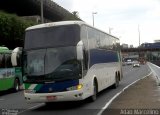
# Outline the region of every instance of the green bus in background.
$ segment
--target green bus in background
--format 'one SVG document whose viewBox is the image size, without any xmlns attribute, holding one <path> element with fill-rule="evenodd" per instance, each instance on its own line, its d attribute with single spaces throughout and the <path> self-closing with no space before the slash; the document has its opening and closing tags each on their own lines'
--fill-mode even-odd
<svg viewBox="0 0 160 115">
<path fill-rule="evenodd" d="M 13 89 L 15 91 L 21 90 L 20 89 L 22 85 L 22 77 L 21 60 L 22 48 L 20 47 L 15 48 L 14 50 L 10 50 L 6 47 L 0 47 L 0 91 L 4 91 L 6 90 Z"/>
</svg>

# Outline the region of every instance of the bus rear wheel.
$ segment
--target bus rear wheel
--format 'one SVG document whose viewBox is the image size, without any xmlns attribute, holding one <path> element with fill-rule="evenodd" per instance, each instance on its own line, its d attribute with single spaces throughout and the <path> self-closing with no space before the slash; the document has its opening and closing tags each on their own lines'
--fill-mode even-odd
<svg viewBox="0 0 160 115">
<path fill-rule="evenodd" d="M 116 74 L 115 78 L 115 82 L 113 86 L 113 88 L 117 88 L 119 85 L 119 78 Z"/>
</svg>

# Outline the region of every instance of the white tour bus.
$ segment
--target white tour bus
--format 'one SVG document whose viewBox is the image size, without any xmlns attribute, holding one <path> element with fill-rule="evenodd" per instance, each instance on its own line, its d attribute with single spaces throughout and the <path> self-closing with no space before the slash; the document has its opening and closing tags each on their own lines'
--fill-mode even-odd
<svg viewBox="0 0 160 115">
<path fill-rule="evenodd" d="M 23 69 L 24 93 L 25 99 L 29 102 L 46 102 L 68 101 L 72 101 L 83 100 L 89 97 L 92 101 L 96 100 L 97 93 L 110 86 L 117 87 L 122 77 L 121 58 L 119 39 L 95 28 L 86 24 L 85 22 L 81 21 L 64 21 L 60 22 L 47 23 L 38 25 L 27 28 L 26 31 L 24 47 L 23 54 Z"/>
</svg>

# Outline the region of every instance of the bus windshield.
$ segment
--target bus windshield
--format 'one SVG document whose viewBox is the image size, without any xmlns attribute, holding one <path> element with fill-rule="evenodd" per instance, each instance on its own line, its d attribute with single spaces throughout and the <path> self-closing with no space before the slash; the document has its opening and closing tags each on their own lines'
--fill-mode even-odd
<svg viewBox="0 0 160 115">
<path fill-rule="evenodd" d="M 25 44 L 24 49 L 26 50 L 42 48 L 57 47 L 73 46 L 77 45 L 77 44 L 80 39 L 80 27 L 77 25 L 73 25 L 74 24 L 70 25 L 65 25 L 61 26 L 47 27 L 35 29 L 27 30 L 26 33 L 25 40 Z"/>
<path fill-rule="evenodd" d="M 81 76 L 81 66 L 80 62 L 76 59 L 76 47 L 72 46 L 67 46 L 69 47 L 48 48 L 35 50 L 27 51 L 24 52 L 24 76 L 26 77 L 24 82 L 42 82 L 55 81 L 73 79 L 79 79 Z"/>
</svg>

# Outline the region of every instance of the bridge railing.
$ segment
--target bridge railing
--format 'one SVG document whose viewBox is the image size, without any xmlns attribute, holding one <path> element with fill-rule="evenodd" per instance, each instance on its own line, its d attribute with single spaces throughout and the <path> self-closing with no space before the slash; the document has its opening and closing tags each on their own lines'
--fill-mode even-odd
<svg viewBox="0 0 160 115">
<path fill-rule="evenodd" d="M 157 79 L 157 83 L 160 87 L 160 67 L 150 62 L 147 62 L 147 63 L 153 74 L 156 78 Z"/>
</svg>

